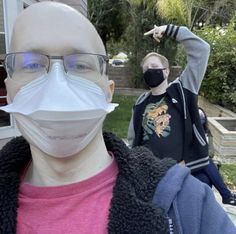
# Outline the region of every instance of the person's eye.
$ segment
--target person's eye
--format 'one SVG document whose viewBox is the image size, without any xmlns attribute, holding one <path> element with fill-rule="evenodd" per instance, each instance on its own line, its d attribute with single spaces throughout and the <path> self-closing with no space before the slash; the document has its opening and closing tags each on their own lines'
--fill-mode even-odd
<svg viewBox="0 0 236 234">
<path fill-rule="evenodd" d="M 92 66 L 91 65 L 87 63 L 79 62 L 80 63 L 76 63 L 70 66 L 69 67 L 70 70 L 77 72 L 87 72 L 91 70 L 92 70 Z"/>
<path fill-rule="evenodd" d="M 25 63 L 22 67 L 22 69 L 24 72 L 31 73 L 41 71 L 44 67 L 42 64 L 34 62 L 26 64 Z"/>
<path fill-rule="evenodd" d="M 76 69 L 79 70 L 89 70 L 90 68 L 91 67 L 87 64 L 83 63 L 78 63 L 80 64 L 76 64 Z"/>
</svg>

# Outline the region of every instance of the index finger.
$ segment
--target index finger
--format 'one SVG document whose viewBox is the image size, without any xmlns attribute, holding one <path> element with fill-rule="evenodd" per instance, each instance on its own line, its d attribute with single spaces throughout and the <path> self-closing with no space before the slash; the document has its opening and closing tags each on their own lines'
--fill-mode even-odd
<svg viewBox="0 0 236 234">
<path fill-rule="evenodd" d="M 153 34 L 155 29 L 153 29 L 149 31 L 144 33 L 144 37 L 145 36 Z"/>
</svg>

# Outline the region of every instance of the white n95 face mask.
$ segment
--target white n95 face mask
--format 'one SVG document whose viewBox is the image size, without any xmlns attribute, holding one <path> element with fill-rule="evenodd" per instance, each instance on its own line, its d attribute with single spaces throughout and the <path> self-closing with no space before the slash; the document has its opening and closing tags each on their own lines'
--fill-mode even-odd
<svg viewBox="0 0 236 234">
<path fill-rule="evenodd" d="M 33 81 L 21 88 L 14 98 L 11 104 L 0 108 L 0 109 L 12 114 L 15 118 L 18 126 L 22 134 L 29 143 L 37 147 L 44 152 L 52 156 L 60 158 L 70 156 L 79 152 L 88 145 L 100 129 L 107 114 L 113 111 L 118 104 L 114 104 L 107 102 L 105 94 L 100 87 L 93 82 L 76 76 L 65 74 L 63 67 L 58 63 L 53 63 L 50 73 Z M 9 86 L 14 85 L 15 80 L 9 79 Z"/>
</svg>

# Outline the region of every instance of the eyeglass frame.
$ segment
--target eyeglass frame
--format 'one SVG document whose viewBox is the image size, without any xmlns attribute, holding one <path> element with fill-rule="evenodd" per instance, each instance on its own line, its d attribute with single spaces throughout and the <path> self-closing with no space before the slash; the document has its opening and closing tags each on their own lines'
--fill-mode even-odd
<svg viewBox="0 0 236 234">
<path fill-rule="evenodd" d="M 47 75 L 51 66 L 51 59 L 56 60 L 58 59 L 63 61 L 63 66 L 66 73 L 67 73 L 67 70 L 64 61 L 64 57 L 66 56 L 77 55 L 93 55 L 97 56 L 102 57 L 104 61 L 106 64 L 107 65 L 109 61 L 109 59 L 107 55 L 98 54 L 94 53 L 75 53 L 66 55 L 56 56 L 51 56 L 46 54 L 40 53 L 30 51 L 28 52 L 23 52 L 7 53 L 5 56 L 3 61 L 1 62 L 10 78 L 12 77 L 9 74 L 6 64 L 6 59 L 9 55 L 24 54 L 28 53 L 33 54 L 37 54 L 41 55 L 46 56 L 49 62 L 48 67 L 46 70 Z M 108 69 L 106 65 L 105 73 L 103 74 L 107 75 Z"/>
<path fill-rule="evenodd" d="M 144 70 L 141 71 L 144 73 L 148 70 L 151 69 L 158 69 L 163 71 L 164 70 L 168 69 L 168 67 L 161 68 L 157 68 L 153 67 L 155 68 L 148 68 Z"/>
</svg>

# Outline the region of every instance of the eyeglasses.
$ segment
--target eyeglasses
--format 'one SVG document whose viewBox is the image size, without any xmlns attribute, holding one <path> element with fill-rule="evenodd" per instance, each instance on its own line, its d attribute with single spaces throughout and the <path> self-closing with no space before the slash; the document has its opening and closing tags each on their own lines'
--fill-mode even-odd
<svg viewBox="0 0 236 234">
<path fill-rule="evenodd" d="M 143 67 L 143 73 L 147 71 L 149 69 L 156 69 L 165 70 L 168 68 L 165 68 L 157 66 L 152 65 L 151 67 Z"/>
<path fill-rule="evenodd" d="M 35 79 L 49 72 L 51 60 L 63 60 L 63 64 L 65 72 L 77 76 L 82 76 L 89 79 L 95 79 L 101 75 L 106 74 L 107 70 L 108 57 L 104 55 L 87 53 L 80 53 L 62 56 L 51 56 L 38 53 L 30 52 L 19 52 L 17 53 L 11 53 L 7 54 L 3 63 L 9 77 L 20 80 L 22 76 L 28 79 Z"/>
</svg>

